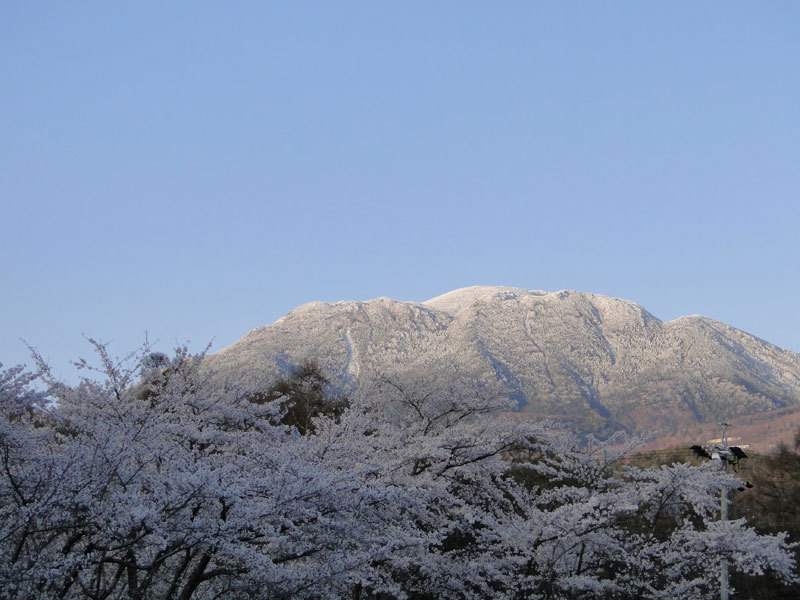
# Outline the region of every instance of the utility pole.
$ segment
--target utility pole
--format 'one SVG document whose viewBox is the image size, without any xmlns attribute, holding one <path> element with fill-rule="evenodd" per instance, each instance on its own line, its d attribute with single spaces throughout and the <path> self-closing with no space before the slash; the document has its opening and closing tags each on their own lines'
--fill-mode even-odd
<svg viewBox="0 0 800 600">
<path fill-rule="evenodd" d="M 727 475 L 728 469 L 728 463 L 727 456 L 731 453 L 728 446 L 727 429 L 731 424 L 723 422 L 719 424 L 723 427 L 720 452 L 716 453 L 718 458 L 721 460 L 723 470 Z M 729 573 L 727 561 L 723 559 L 721 564 L 720 581 L 720 600 L 729 600 Z M 721 521 L 728 521 L 728 506 L 727 489 L 723 488 L 721 492 Z"/>
<path fill-rule="evenodd" d="M 721 461 L 721 467 L 727 474 L 729 462 L 733 465 L 737 472 L 740 459 L 747 458 L 747 454 L 741 448 L 745 446 L 735 445 L 730 447 L 726 428 L 730 427 L 730 423 L 723 422 L 718 424 L 722 427 L 722 438 L 708 441 L 708 446 L 695 445 L 690 448 L 698 457 Z M 720 600 L 729 600 L 729 576 L 727 560 L 722 560 L 720 575 Z M 724 488 L 721 492 L 720 521 L 728 521 L 728 492 Z M 748 481 L 744 486 L 739 488 L 740 492 L 753 487 Z M 732 438 L 736 441 L 740 438 Z"/>
</svg>

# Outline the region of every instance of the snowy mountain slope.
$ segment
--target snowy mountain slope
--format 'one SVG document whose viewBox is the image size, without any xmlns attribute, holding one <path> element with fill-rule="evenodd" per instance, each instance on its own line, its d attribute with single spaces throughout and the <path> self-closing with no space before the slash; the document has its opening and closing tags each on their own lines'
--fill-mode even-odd
<svg viewBox="0 0 800 600">
<path fill-rule="evenodd" d="M 421 303 L 403 302 L 382 298 L 364 302 L 312 303 L 301 306 L 271 325 L 252 330 L 237 343 L 207 358 L 211 367 L 244 383 L 250 390 L 262 389 L 305 358 L 316 359 L 339 385 L 370 389 L 376 381 L 386 377 L 409 386 L 450 393 L 501 393 L 512 398 L 521 412 L 565 418 L 586 429 L 628 428 L 637 429 L 664 428 L 674 430 L 688 425 L 800 404 L 800 357 L 727 325 L 697 315 L 664 323 L 631 301 L 572 291 L 547 292 L 495 286 L 463 288 Z"/>
</svg>

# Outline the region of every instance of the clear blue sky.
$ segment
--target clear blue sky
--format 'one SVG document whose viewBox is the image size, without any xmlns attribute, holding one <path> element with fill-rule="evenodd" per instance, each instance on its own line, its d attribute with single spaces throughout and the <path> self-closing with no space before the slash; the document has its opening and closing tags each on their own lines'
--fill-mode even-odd
<svg viewBox="0 0 800 600">
<path fill-rule="evenodd" d="M 724 321 L 794 351 L 800 351 L 800 7 L 797 2 L 217 2 L 35 2 L 10 0 L 0 4 L 0 360 L 8 366 L 28 360 L 21 338 L 36 346 L 65 374 L 68 360 L 90 352 L 82 334 L 111 340 L 120 354 L 138 345 L 147 330 L 165 352 L 182 340 L 219 349 L 307 301 L 363 300 L 380 296 L 419 301 L 467 285 L 496 284 L 548 290 L 574 289 L 632 299 L 664 320 L 696 312 Z"/>
</svg>

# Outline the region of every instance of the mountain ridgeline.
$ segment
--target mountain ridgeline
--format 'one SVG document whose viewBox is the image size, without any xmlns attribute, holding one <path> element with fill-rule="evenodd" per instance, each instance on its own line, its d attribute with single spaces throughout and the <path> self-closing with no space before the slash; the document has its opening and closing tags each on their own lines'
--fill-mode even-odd
<svg viewBox="0 0 800 600">
<path fill-rule="evenodd" d="M 583 431 L 678 429 L 743 415 L 800 405 L 800 356 L 727 325 L 701 316 L 688 316 L 664 323 L 631 301 L 572 291 L 546 292 L 504 287 L 469 287 L 419 303 L 381 298 L 364 302 L 308 303 L 270 325 L 255 329 L 233 345 L 207 358 L 210 366 L 223 376 L 237 379 L 253 392 L 262 390 L 308 358 L 317 362 L 333 382 L 346 389 L 382 393 L 381 381 L 417 393 L 508 395 L 518 411 L 531 415 L 556 417 Z"/>
</svg>

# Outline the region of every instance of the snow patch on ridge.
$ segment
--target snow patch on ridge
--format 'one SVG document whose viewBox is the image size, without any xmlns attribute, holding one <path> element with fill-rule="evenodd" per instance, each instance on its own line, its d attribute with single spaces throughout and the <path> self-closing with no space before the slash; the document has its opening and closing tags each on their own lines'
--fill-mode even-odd
<svg viewBox="0 0 800 600">
<path fill-rule="evenodd" d="M 486 302 L 494 299 L 505 300 L 516 299 L 520 296 L 531 295 L 543 296 L 549 292 L 538 290 L 526 290 L 521 288 L 502 286 L 471 286 L 449 292 L 422 302 L 423 305 L 448 313 L 454 314 L 462 310 L 467 309 L 480 302 Z"/>
<path fill-rule="evenodd" d="M 346 375 L 353 381 L 357 381 L 357 380 L 361 365 L 355 352 L 350 332 L 350 328 L 347 328 L 344 334 L 344 340 L 347 352 L 346 363 L 343 370 Z"/>
</svg>

